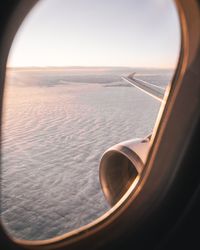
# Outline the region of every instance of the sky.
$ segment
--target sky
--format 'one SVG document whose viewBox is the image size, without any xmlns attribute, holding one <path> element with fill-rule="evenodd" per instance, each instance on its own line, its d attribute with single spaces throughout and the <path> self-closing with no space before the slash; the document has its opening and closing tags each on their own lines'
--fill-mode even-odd
<svg viewBox="0 0 200 250">
<path fill-rule="evenodd" d="M 180 47 L 180 29 L 178 16 L 174 2 L 171 0 L 40 0 L 27 16 L 16 34 L 9 56 L 7 66 L 10 67 L 19 67 L 74 66 L 117 66 L 163 68 L 175 68 L 178 59 Z"/>
</svg>

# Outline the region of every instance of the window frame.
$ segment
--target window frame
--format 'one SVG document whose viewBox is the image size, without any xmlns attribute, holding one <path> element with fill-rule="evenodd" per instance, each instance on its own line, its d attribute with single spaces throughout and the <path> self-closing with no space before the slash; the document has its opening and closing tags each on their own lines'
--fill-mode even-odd
<svg viewBox="0 0 200 250">
<path fill-rule="evenodd" d="M 180 195 L 186 187 L 184 187 L 185 181 L 189 181 L 194 180 L 197 173 L 185 160 L 188 151 L 194 138 L 195 132 L 200 120 L 200 100 L 199 96 L 200 90 L 200 74 L 199 70 L 200 66 L 200 8 L 197 0 L 176 0 L 177 9 L 180 17 L 182 40 L 179 62 L 177 68 L 166 104 L 154 130 L 153 135 L 152 146 L 142 176 L 137 184 L 135 192 L 126 194 L 114 207 L 100 218 L 89 224 L 78 229 L 58 237 L 53 238 L 49 240 L 31 241 L 12 239 L 7 235 L 1 223 L 0 228 L 0 233 L 3 246 L 9 246 L 10 249 L 64 249 L 68 247 L 71 249 L 91 249 L 98 248 L 102 246 L 107 249 L 114 243 L 115 245 L 120 244 L 120 238 L 127 239 L 127 242 L 134 241 L 136 245 L 143 244 L 139 241 L 142 234 L 149 246 L 157 243 L 158 237 L 162 238 L 168 232 L 180 215 L 180 211 L 188 201 L 196 185 L 191 185 L 186 191 L 187 195 L 185 198 Z M 5 0 L 5 5 L 4 22 L 1 26 L 0 32 L 1 36 L 0 43 L 0 78 L 1 109 L 2 107 L 3 92 L 7 58 L 10 46 L 17 30 L 24 18 L 38 0 L 15 0 L 11 2 Z M 175 201 L 174 196 L 182 198 Z"/>
</svg>

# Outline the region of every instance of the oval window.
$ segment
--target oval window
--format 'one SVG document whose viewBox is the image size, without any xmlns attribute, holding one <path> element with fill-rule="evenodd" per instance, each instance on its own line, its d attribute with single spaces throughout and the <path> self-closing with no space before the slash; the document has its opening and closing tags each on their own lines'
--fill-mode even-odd
<svg viewBox="0 0 200 250">
<path fill-rule="evenodd" d="M 124 192 L 120 187 L 121 183 L 127 188 L 132 184 L 127 181 L 141 171 L 140 167 L 130 170 L 131 159 L 125 159 L 120 154 L 115 158 L 111 155 L 107 155 L 113 162 L 114 170 L 105 172 L 104 178 L 109 177 L 108 182 L 120 177 L 119 183 L 114 180 L 112 187 L 109 183 L 99 183 L 99 166 L 103 152 L 116 144 L 135 138 L 146 138 L 152 132 L 159 109 L 164 97 L 165 89 L 170 83 L 177 65 L 180 47 L 180 30 L 177 12 L 173 1 L 169 1 L 91 0 L 58 0 L 42 0 L 36 5 L 25 19 L 16 35 L 8 58 L 3 108 L 2 141 L 2 181 L 1 214 L 5 230 L 15 238 L 31 240 L 48 239 L 78 228 L 89 223 L 102 215 L 121 198 Z M 126 165 L 126 174 L 121 169 L 122 163 Z M 106 198 L 106 187 L 111 191 Z M 118 168 L 120 172 L 114 172 Z"/>
</svg>

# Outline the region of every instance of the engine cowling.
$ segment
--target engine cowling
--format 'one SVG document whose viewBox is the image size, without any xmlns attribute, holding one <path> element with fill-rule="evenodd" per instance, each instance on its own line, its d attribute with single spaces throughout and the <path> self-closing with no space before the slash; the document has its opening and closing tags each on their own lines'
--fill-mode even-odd
<svg viewBox="0 0 200 250">
<path fill-rule="evenodd" d="M 103 192 L 106 199 L 111 206 L 115 205 L 126 192 L 129 188 L 137 176 L 141 174 L 149 151 L 150 145 L 150 136 L 146 137 L 148 138 L 142 139 L 136 139 L 122 142 L 113 146 L 106 151 L 103 155 L 100 162 L 100 168 L 99 173 L 100 177 L 100 181 Z"/>
</svg>

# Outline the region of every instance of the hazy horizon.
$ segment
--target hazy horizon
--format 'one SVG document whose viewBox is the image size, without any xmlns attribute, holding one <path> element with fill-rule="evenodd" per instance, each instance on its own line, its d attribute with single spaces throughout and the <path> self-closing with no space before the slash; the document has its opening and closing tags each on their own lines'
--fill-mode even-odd
<svg viewBox="0 0 200 250">
<path fill-rule="evenodd" d="M 87 65 L 81 66 L 83 65 L 78 65 L 64 66 L 66 65 L 60 66 L 55 65 L 39 66 L 11 66 L 7 65 L 6 67 L 7 69 L 24 68 L 29 68 L 27 69 L 35 68 L 39 68 L 43 69 L 48 68 L 65 69 L 69 68 L 70 69 L 75 68 L 73 69 L 86 68 L 90 69 L 93 68 L 97 69 L 104 68 L 115 68 L 128 69 L 126 68 L 133 69 L 137 69 L 160 70 L 175 70 L 176 67 L 152 67 L 148 66 L 144 67 L 124 66 L 119 66 L 105 65 L 97 66 Z"/>
</svg>

